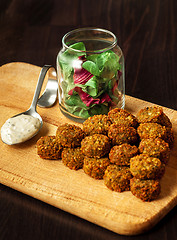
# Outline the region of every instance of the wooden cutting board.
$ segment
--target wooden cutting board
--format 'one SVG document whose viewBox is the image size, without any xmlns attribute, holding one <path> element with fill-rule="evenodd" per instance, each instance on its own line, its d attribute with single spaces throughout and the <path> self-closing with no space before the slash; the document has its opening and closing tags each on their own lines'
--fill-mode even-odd
<svg viewBox="0 0 177 240">
<path fill-rule="evenodd" d="M 143 202 L 134 196 L 129 191 L 121 193 L 114 192 L 110 190 L 104 185 L 103 180 L 97 180 L 93 179 L 84 173 L 82 169 L 77 171 L 71 170 L 63 165 L 61 161 L 53 161 L 40 159 L 36 150 L 36 142 L 42 135 L 55 135 L 57 126 L 66 122 L 75 123 L 63 116 L 59 109 L 58 103 L 51 108 L 37 109 L 44 121 L 44 125 L 40 133 L 35 137 L 25 143 L 13 146 L 9 146 L 0 141 L 0 182 L 3 184 L 68 212 L 120 234 L 127 235 L 135 235 L 146 231 L 151 228 L 165 216 L 177 203 L 177 141 L 171 153 L 171 157 L 164 176 L 161 181 L 162 191 L 158 199 L 151 202 Z M 0 67 L 0 97 L 1 101 L 0 110 L 0 128 L 8 118 L 29 108 L 32 100 L 37 81 L 41 68 L 29 64 L 15 62 L 17 63 L 10 63 Z M 135 115 L 142 107 L 154 105 L 152 103 L 146 102 L 132 97 L 126 96 L 126 109 Z M 164 112 L 168 115 L 172 122 L 176 140 L 177 138 L 177 111 L 170 109 L 164 108 Z M 77 123 L 75 125 L 82 125 Z"/>
</svg>

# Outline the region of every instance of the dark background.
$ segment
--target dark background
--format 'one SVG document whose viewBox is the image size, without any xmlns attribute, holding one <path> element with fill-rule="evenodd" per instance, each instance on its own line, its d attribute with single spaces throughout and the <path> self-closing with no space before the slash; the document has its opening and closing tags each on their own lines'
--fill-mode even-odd
<svg viewBox="0 0 177 240">
<path fill-rule="evenodd" d="M 171 108 L 177 109 L 177 80 L 177 13 L 177 0 L 62 0 L 0 0 L 0 65 L 14 61 L 26 62 L 41 66 L 45 64 L 55 64 L 57 54 L 60 49 L 62 36 L 69 31 L 79 27 L 91 26 L 104 28 L 110 30 L 117 36 L 118 42 L 124 53 L 126 70 L 126 94 Z"/>
<path fill-rule="evenodd" d="M 79 27 L 98 27 L 107 29 L 111 31 L 117 36 L 118 42 L 124 53 L 126 70 L 126 94 L 177 110 L 177 15 L 177 0 L 58 0 L 0 0 L 0 65 L 12 62 L 25 62 L 40 66 L 47 64 L 51 64 L 55 65 L 56 56 L 61 47 L 61 40 L 63 35 L 69 31 Z M 2 185 L 0 185 L 0 240 L 3 239 L 21 240 L 25 239 L 69 239 L 100 240 L 104 239 L 133 240 L 153 240 L 157 239 L 166 240 L 177 240 L 177 209 L 176 207 L 161 221 L 149 232 L 139 236 L 130 237 L 117 235 L 107 230 L 85 221 L 46 204 Z"/>
</svg>

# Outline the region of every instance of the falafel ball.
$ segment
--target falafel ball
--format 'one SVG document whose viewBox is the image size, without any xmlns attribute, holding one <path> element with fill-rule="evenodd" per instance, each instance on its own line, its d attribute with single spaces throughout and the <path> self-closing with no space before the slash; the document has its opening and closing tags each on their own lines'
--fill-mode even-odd
<svg viewBox="0 0 177 240">
<path fill-rule="evenodd" d="M 116 109 L 113 109 L 108 112 L 108 116 L 112 123 L 119 124 L 123 124 L 128 127 L 132 127 L 136 128 L 138 126 L 138 122 L 136 117 L 134 115 L 123 109 L 118 108 L 114 108 Z"/>
<path fill-rule="evenodd" d="M 110 162 L 117 165 L 122 166 L 129 166 L 130 164 L 130 159 L 138 154 L 138 149 L 134 144 L 133 146 L 129 144 L 125 143 L 124 144 L 113 146 L 115 147 L 111 148 L 109 155 Z"/>
<path fill-rule="evenodd" d="M 58 127 L 57 131 L 56 132 L 56 138 L 59 143 L 64 147 L 70 147 L 72 148 L 80 146 L 82 138 L 83 139 L 85 135 L 84 131 L 80 128 L 80 127 L 73 124 L 69 124 L 67 123 Z"/>
<path fill-rule="evenodd" d="M 130 170 L 132 174 L 135 178 L 142 179 L 159 179 L 164 175 L 165 171 L 165 164 L 160 161 L 160 159 L 152 157 L 148 157 L 150 156 L 144 154 L 140 154 L 130 159 Z"/>
<path fill-rule="evenodd" d="M 117 192 L 129 191 L 130 189 L 130 180 L 132 177 L 129 167 L 124 166 L 110 165 L 109 165 L 106 170 L 103 178 L 104 180 L 105 185 L 110 189 Z"/>
<path fill-rule="evenodd" d="M 111 146 L 109 138 L 105 135 L 101 134 L 93 134 L 95 135 L 87 136 L 81 141 L 81 149 L 84 155 L 86 155 L 88 157 L 97 157 L 99 158 L 104 156 L 109 153 Z"/>
<path fill-rule="evenodd" d="M 80 147 L 76 147 L 78 148 L 64 148 L 62 152 L 62 162 L 63 162 L 65 166 L 69 167 L 70 169 L 77 170 L 83 167 L 84 157 L 84 155 L 83 155 L 81 150 Z"/>
<path fill-rule="evenodd" d="M 153 200 L 157 199 L 160 194 L 161 190 L 161 186 L 159 180 L 144 180 L 133 178 L 131 179 L 130 180 L 130 189 L 133 195 L 135 196 L 143 201 L 147 201 L 149 202 Z"/>
<path fill-rule="evenodd" d="M 157 106 L 154 106 L 150 107 L 146 107 L 142 109 L 138 112 L 137 117 L 139 123 L 148 123 L 146 122 L 158 123 L 167 127 L 172 128 L 172 123 L 171 123 L 169 118 L 168 117 L 163 111 L 162 107 Z"/>
<path fill-rule="evenodd" d="M 110 163 L 109 159 L 107 157 L 101 158 L 95 158 L 97 157 L 90 158 L 86 156 L 85 155 L 83 169 L 85 173 L 92 177 L 92 178 L 99 179 L 103 179 L 104 174 L 107 167 Z"/>
<path fill-rule="evenodd" d="M 122 125 L 112 124 L 109 129 L 108 132 L 108 136 L 111 140 L 113 145 L 119 145 L 124 143 L 135 144 L 137 142 L 138 138 L 137 132 L 135 128 L 131 127 L 126 127 L 128 126 Z"/>
<path fill-rule="evenodd" d="M 85 121 L 83 124 L 83 129 L 86 135 L 101 134 L 107 135 L 110 124 L 111 126 L 111 121 L 109 119 L 107 115 L 95 115 L 91 117 L 90 117 L 86 120 Z"/>
<path fill-rule="evenodd" d="M 165 139 L 167 135 L 167 131 L 165 126 L 161 126 L 160 124 L 156 123 L 142 123 L 138 126 L 137 131 L 138 135 L 139 133 L 140 139 L 155 138 L 159 137 L 160 138 Z"/>
<path fill-rule="evenodd" d="M 56 137 L 54 136 L 42 136 L 37 142 L 37 153 L 41 158 L 46 159 L 56 160 L 61 158 L 61 154 L 62 148 L 61 144 L 56 141 Z"/>
<path fill-rule="evenodd" d="M 163 163 L 167 164 L 167 163 L 169 160 L 170 155 L 170 151 L 169 144 L 162 139 L 161 138 L 157 138 L 153 139 L 149 138 L 150 139 L 144 139 L 140 142 L 139 147 L 139 152 L 147 155 L 151 157 L 159 158 Z"/>
</svg>

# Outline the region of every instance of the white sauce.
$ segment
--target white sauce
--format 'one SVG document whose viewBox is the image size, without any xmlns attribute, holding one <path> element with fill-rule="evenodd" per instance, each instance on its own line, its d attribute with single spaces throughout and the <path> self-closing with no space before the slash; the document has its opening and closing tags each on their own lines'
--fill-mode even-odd
<svg viewBox="0 0 177 240">
<path fill-rule="evenodd" d="M 9 145 L 10 145 L 22 142 L 27 140 L 33 136 L 38 130 L 40 127 L 40 121 L 38 118 L 34 118 L 33 116 L 23 114 L 9 119 L 5 122 L 1 129 L 1 138 L 3 142 Z"/>
</svg>

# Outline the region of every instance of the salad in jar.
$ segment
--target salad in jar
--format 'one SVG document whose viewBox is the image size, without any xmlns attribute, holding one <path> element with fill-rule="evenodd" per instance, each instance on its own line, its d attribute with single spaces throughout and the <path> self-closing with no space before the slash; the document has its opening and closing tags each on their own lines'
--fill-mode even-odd
<svg viewBox="0 0 177 240">
<path fill-rule="evenodd" d="M 57 71 L 59 74 L 59 102 L 60 106 L 72 115 L 76 116 L 82 119 L 86 119 L 91 116 L 101 114 L 107 114 L 109 110 L 115 107 L 124 107 L 124 99 L 122 99 L 124 94 L 123 90 L 124 88 L 121 78 L 123 77 L 122 56 L 120 56 L 111 50 L 101 51 L 99 53 L 95 52 L 92 53 L 88 52 L 84 43 L 84 42 L 78 42 L 71 45 L 66 49 L 62 49 L 59 53 L 57 57 Z"/>
</svg>

